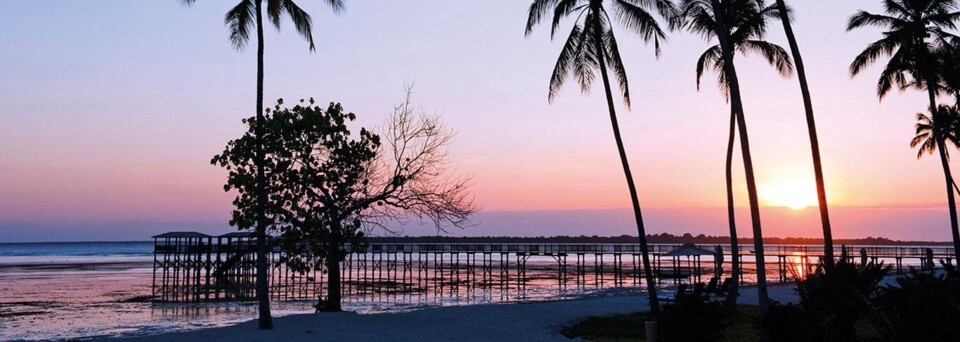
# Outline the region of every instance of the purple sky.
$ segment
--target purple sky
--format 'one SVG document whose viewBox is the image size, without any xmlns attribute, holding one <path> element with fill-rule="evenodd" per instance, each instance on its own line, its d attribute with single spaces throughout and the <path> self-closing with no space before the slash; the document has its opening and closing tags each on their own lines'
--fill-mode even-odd
<svg viewBox="0 0 960 342">
<path fill-rule="evenodd" d="M 238 53 L 231 48 L 221 19 L 233 2 L 199 2 L 187 9 L 176 1 L 49 1 L 6 2 L 0 21 L 0 242 L 50 240 L 132 240 L 168 230 L 227 232 L 231 195 L 222 192 L 225 172 L 209 164 L 209 158 L 243 130 L 239 119 L 253 114 L 255 87 L 255 50 Z M 523 32 L 529 1 L 346 1 L 346 12 L 336 17 L 318 1 L 299 0 L 300 5 L 313 14 L 318 52 L 311 54 L 286 20 L 282 32 L 267 29 L 266 100 L 314 97 L 321 102 L 337 101 L 359 115 L 358 125 L 376 128 L 402 96 L 403 85 L 414 82 L 417 101 L 459 131 L 451 156 L 454 168 L 473 177 L 476 199 L 484 208 L 476 226 L 459 235 L 615 235 L 634 232 L 622 214 L 629 202 L 599 86 L 586 96 L 570 83 L 551 106 L 546 99 L 548 79 L 562 42 L 550 41 L 547 26 L 525 39 Z M 836 237 L 879 235 L 904 239 L 949 239 L 942 175 L 937 159 L 928 157 L 918 162 L 909 146 L 916 112 L 925 109 L 923 93 L 892 94 L 880 104 L 874 93 L 878 66 L 851 80 L 846 66 L 865 45 L 881 36 L 878 29 L 844 33 L 847 17 L 859 8 L 878 11 L 879 1 L 795 0 L 795 28 L 806 60 L 817 113 L 830 201 L 836 217 Z M 652 232 L 721 234 L 725 230 L 723 168 L 728 109 L 708 74 L 701 93 L 694 86 L 694 63 L 708 44 L 686 33 L 673 32 L 660 60 L 633 35 L 620 29 L 619 39 L 631 85 L 633 111 L 619 107 L 622 130 Z M 738 58 L 749 130 L 769 235 L 816 236 L 819 230 L 814 207 L 797 212 L 781 208 L 784 199 L 798 198 L 813 187 L 805 122 L 795 79 L 783 79 L 756 57 Z M 786 44 L 777 24 L 767 39 Z M 741 176 L 737 176 L 739 203 L 746 203 Z M 431 232 L 409 227 L 410 235 Z"/>
</svg>

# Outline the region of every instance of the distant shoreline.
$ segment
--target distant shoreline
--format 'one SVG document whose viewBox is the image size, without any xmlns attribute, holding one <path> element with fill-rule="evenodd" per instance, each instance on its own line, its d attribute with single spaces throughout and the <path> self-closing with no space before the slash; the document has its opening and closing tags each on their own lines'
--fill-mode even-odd
<svg viewBox="0 0 960 342">
<path fill-rule="evenodd" d="M 368 237 L 367 241 L 373 243 L 638 243 L 638 237 L 629 235 L 611 236 L 588 236 L 584 235 L 576 236 L 562 236 L 515 237 L 507 236 L 476 236 L 464 237 L 442 236 L 382 236 Z M 945 241 L 896 240 L 880 237 L 867 237 L 865 238 L 846 238 L 833 240 L 835 246 L 846 245 L 900 246 L 952 246 L 952 242 Z M 729 244 L 729 236 L 695 235 L 690 234 L 676 235 L 667 233 L 647 235 L 649 244 L 680 244 L 684 243 L 705 244 Z M 823 245 L 823 238 L 785 237 L 764 237 L 764 243 L 778 245 Z M 26 242 L 0 242 L 0 246 L 5 245 L 57 244 L 92 244 L 96 243 L 109 244 L 142 243 L 152 243 L 154 240 L 141 240 L 139 241 L 60 241 L 44 242 L 40 241 Z M 738 242 L 742 244 L 753 244 L 753 238 L 739 238 Z"/>
<path fill-rule="evenodd" d="M 456 243 L 460 242 L 491 243 L 638 243 L 638 237 L 629 235 L 613 236 L 582 236 L 524 237 L 499 237 L 495 236 L 481 237 L 456 237 L 438 236 L 368 237 L 367 241 L 374 243 Z M 866 238 L 842 239 L 833 239 L 834 244 L 837 248 L 842 245 L 899 246 L 953 246 L 950 241 L 909 241 L 895 240 L 879 237 L 868 237 Z M 649 244 L 680 244 L 684 243 L 705 244 L 729 244 L 730 240 L 729 236 L 709 236 L 701 234 L 695 236 L 690 234 L 678 235 L 664 233 L 647 235 Z M 779 237 L 765 237 L 763 243 L 774 245 L 823 245 L 823 238 Z M 753 244 L 753 238 L 739 238 L 738 242 L 742 244 Z"/>
</svg>

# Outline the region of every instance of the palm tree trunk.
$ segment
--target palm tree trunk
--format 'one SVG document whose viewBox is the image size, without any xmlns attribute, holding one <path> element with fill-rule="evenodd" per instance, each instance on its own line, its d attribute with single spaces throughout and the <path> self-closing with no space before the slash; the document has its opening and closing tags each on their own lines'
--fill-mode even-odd
<svg viewBox="0 0 960 342">
<path fill-rule="evenodd" d="M 736 134 L 736 117 L 735 113 L 731 108 L 730 121 L 730 125 L 725 168 L 728 218 L 730 235 L 732 278 L 730 288 L 725 301 L 725 306 L 728 311 L 734 311 L 736 307 L 737 299 L 739 295 L 740 257 L 735 215 L 733 186 L 732 169 L 734 143 Z"/>
<path fill-rule="evenodd" d="M 834 262 L 832 232 L 830 221 L 819 145 L 811 97 L 802 58 L 792 27 L 784 0 L 776 0 L 783 26 L 791 51 L 801 90 L 810 142 L 818 197 L 818 201 L 824 240 L 824 262 L 827 267 L 832 267 Z"/>
<path fill-rule="evenodd" d="M 655 318 L 659 316 L 660 308 L 656 292 L 656 288 L 650 263 L 647 239 L 637 192 L 633 177 L 631 172 L 621 135 L 616 114 L 608 76 L 605 63 L 605 51 L 603 46 L 599 28 L 596 28 L 596 41 L 599 58 L 599 67 L 603 82 L 613 131 L 623 169 L 627 182 L 630 194 L 638 232 L 640 244 L 642 261 L 646 280 L 649 300 L 651 311 L 651 315 Z"/>
<path fill-rule="evenodd" d="M 933 129 L 944 174 L 945 179 L 948 203 L 948 207 L 951 223 L 951 230 L 954 248 L 954 257 L 960 264 L 960 232 L 958 229 L 958 220 L 955 196 L 953 187 L 954 183 L 948 160 L 946 154 L 944 138 L 940 132 L 940 123 L 936 101 L 936 89 L 930 84 L 935 84 L 928 80 L 927 85 L 928 95 L 930 103 L 930 109 L 932 116 L 934 125 Z"/>
<path fill-rule="evenodd" d="M 733 61 L 734 51 L 729 39 L 728 29 L 724 21 L 722 7 L 719 0 L 711 0 L 716 24 L 716 31 L 721 47 L 724 64 L 724 72 L 729 85 L 730 97 L 733 110 L 735 114 L 740 137 L 741 150 L 744 166 L 752 222 L 757 274 L 758 300 L 761 321 L 766 318 L 769 307 L 769 301 L 765 273 L 762 229 L 759 210 L 759 204 L 746 124 L 745 124 L 743 107 L 736 70 Z M 767 341 L 765 329 L 760 329 L 760 341 Z"/>
<path fill-rule="evenodd" d="M 948 207 L 951 223 L 951 230 L 954 248 L 954 257 L 960 264 L 960 230 L 958 230 L 958 220 L 955 196 L 953 187 L 954 183 L 948 160 L 945 142 L 940 127 L 941 121 L 936 100 L 937 88 L 939 84 L 934 78 L 935 71 L 924 70 L 935 65 L 930 51 L 925 48 L 920 51 L 921 54 L 920 59 L 926 67 L 920 70 L 924 76 L 926 83 L 926 89 L 928 93 L 929 107 L 933 124 L 933 131 L 937 146 L 944 174 L 946 188 L 948 201 Z M 926 43 L 921 37 L 917 45 L 926 47 Z"/>
<path fill-rule="evenodd" d="M 262 0 L 256 0 L 256 14 L 258 42 L 258 50 L 256 110 L 255 136 L 256 140 L 255 162 L 257 171 L 256 180 L 256 214 L 257 262 L 256 293 L 259 303 L 259 316 L 258 325 L 260 329 L 273 329 L 272 318 L 270 310 L 268 282 L 268 247 L 266 243 L 266 218 L 265 212 L 266 198 L 264 164 L 265 156 L 263 146 L 264 123 L 263 106 L 264 55 L 264 42 L 262 12 Z"/>
</svg>

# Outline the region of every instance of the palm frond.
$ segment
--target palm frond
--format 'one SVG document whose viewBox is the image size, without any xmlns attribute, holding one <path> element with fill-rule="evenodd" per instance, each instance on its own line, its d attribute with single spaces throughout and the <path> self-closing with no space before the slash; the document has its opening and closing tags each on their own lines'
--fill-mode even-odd
<svg viewBox="0 0 960 342">
<path fill-rule="evenodd" d="M 850 17 L 846 30 L 851 31 L 855 29 L 871 26 L 883 28 L 884 27 L 902 26 L 904 23 L 902 19 L 884 15 L 874 14 L 861 10 Z"/>
<path fill-rule="evenodd" d="M 528 18 L 525 31 L 525 35 L 528 36 L 532 33 L 533 28 L 546 16 L 552 6 L 553 7 L 559 0 L 534 0 L 531 5 L 528 11 Z"/>
<path fill-rule="evenodd" d="M 906 75 L 907 71 L 913 69 L 908 60 L 906 53 L 902 50 L 898 50 L 886 65 L 878 81 L 877 88 L 878 99 L 882 101 L 885 96 L 896 86 L 901 91 L 911 86 L 911 83 L 915 83 L 914 87 L 922 87 L 921 80 L 911 81 Z"/>
<path fill-rule="evenodd" d="M 226 13 L 224 23 L 228 27 L 230 40 L 233 46 L 238 50 L 243 50 L 249 40 L 250 32 L 256 25 L 255 19 L 256 15 L 256 6 L 253 0 L 240 0 L 242 1 Z"/>
<path fill-rule="evenodd" d="M 551 77 L 549 85 L 548 98 L 548 102 L 552 103 L 563 84 L 567 75 L 570 73 L 583 43 L 583 31 L 579 24 L 575 24 L 572 29 L 562 49 L 558 58 Z"/>
<path fill-rule="evenodd" d="M 699 91 L 701 87 L 701 79 L 707 67 L 709 67 L 722 70 L 722 65 L 723 61 L 721 53 L 721 49 L 719 45 L 714 45 L 707 49 L 699 58 L 696 65 L 696 82 L 697 90 Z M 717 85 L 721 88 L 726 88 L 727 86 L 724 82 Z"/>
<path fill-rule="evenodd" d="M 282 0 L 277 2 L 283 2 L 283 7 L 285 11 L 290 17 L 296 29 L 301 36 L 309 42 L 310 51 L 315 51 L 315 46 L 312 34 L 312 18 L 307 12 L 302 9 L 292 0 Z M 339 7 L 342 7 L 342 3 L 340 3 Z M 340 1 L 332 1 L 338 3 Z M 338 11 L 335 6 L 335 11 Z"/>
<path fill-rule="evenodd" d="M 555 7 L 553 16 L 552 20 L 551 31 L 551 39 L 553 39 L 561 23 L 562 19 L 579 9 L 583 9 L 585 6 L 577 6 L 579 0 L 560 0 Z"/>
<path fill-rule="evenodd" d="M 893 36 L 887 36 L 870 44 L 859 54 L 855 57 L 853 62 L 850 64 L 849 69 L 850 74 L 855 76 L 861 72 L 866 67 L 874 62 L 879 58 L 883 56 L 891 54 L 902 45 L 902 41 Z"/>
<path fill-rule="evenodd" d="M 614 13 L 620 23 L 627 29 L 636 33 L 646 42 L 653 41 L 655 49 L 655 55 L 659 57 L 661 53 L 660 42 L 667 39 L 666 33 L 661 29 L 660 25 L 657 21 L 646 9 L 635 4 L 630 0 L 616 0 L 614 3 Z M 668 6 L 658 4 L 662 1 L 647 0 L 648 6 L 655 6 L 657 10 L 670 16 L 676 11 L 672 5 Z"/>
<path fill-rule="evenodd" d="M 604 36 L 604 46 L 606 50 L 604 55 L 607 68 L 612 70 L 617 79 L 625 105 L 630 108 L 631 104 L 628 81 L 625 68 L 620 54 L 618 45 L 614 34 L 612 30 L 608 29 Z"/>
<path fill-rule="evenodd" d="M 782 76 L 790 76 L 793 71 L 793 65 L 789 53 L 781 46 L 769 42 L 758 40 L 745 40 L 737 46 L 744 52 L 756 52 L 763 56 Z"/>
<path fill-rule="evenodd" d="M 324 0 L 327 4 L 333 11 L 336 14 L 342 13 L 345 9 L 345 4 L 344 6 L 343 0 Z"/>
<path fill-rule="evenodd" d="M 602 37 L 603 28 L 601 16 L 597 13 L 593 11 L 588 11 L 585 17 L 581 43 L 577 52 L 576 62 L 574 66 L 574 74 L 581 88 L 581 92 L 585 93 L 589 91 L 595 76 L 594 72 L 599 69 L 599 58 L 598 43 L 597 39 Z"/>
</svg>

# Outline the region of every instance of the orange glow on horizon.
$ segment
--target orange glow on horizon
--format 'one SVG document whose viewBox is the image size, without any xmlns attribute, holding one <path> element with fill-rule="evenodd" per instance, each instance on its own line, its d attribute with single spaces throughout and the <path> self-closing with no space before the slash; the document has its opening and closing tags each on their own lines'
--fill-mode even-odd
<svg viewBox="0 0 960 342">
<path fill-rule="evenodd" d="M 795 211 L 800 211 L 809 207 L 818 207 L 818 200 L 815 186 L 809 182 L 798 179 L 788 179 L 759 185 L 759 195 L 768 206 L 785 207 Z"/>
</svg>

